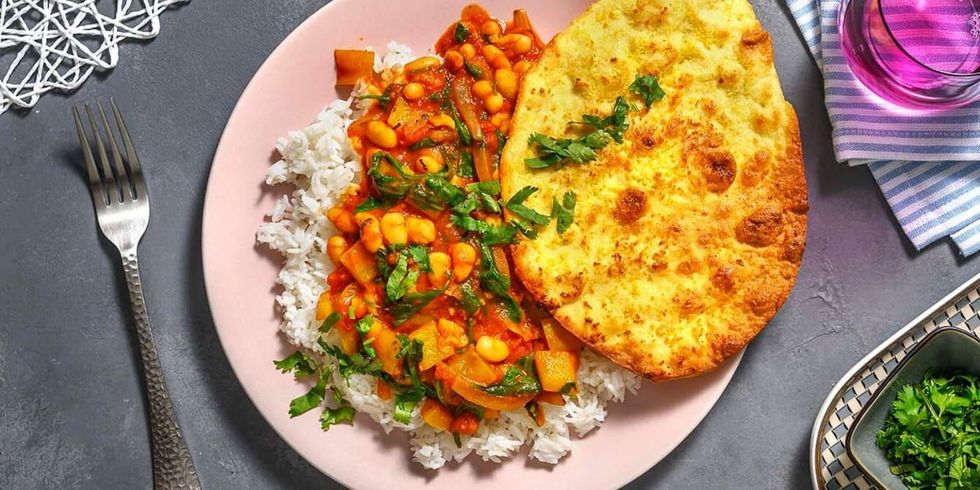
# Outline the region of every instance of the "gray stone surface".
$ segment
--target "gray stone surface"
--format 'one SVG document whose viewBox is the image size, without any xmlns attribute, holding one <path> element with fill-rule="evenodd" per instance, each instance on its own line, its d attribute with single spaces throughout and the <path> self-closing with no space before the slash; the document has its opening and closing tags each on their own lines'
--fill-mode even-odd
<svg viewBox="0 0 980 490">
<path fill-rule="evenodd" d="M 201 0 L 164 15 L 162 34 L 150 43 L 124 45 L 120 65 L 111 73 L 94 77 L 73 95 L 45 97 L 33 111 L 0 116 L 0 488 L 149 488 L 150 468 L 144 401 L 136 374 L 136 359 L 123 283 L 114 254 L 98 235 L 88 194 L 78 171 L 77 144 L 68 111 L 70 104 L 113 96 L 123 102 L 151 181 L 154 203 L 152 222 L 141 249 L 145 287 L 158 345 L 182 425 L 206 488 L 305 488 L 337 486 L 294 453 L 262 419 L 236 382 L 218 343 L 205 298 L 199 252 L 201 209 L 211 159 L 223 124 L 252 73 L 285 35 L 325 2 L 321 0 Z M 818 75 L 780 1 L 755 0 L 757 13 L 774 38 L 777 65 L 787 96 L 799 113 L 812 206 L 808 247 L 797 287 L 781 313 L 750 348 L 729 389 L 698 429 L 665 460 L 632 484 L 634 488 L 808 488 L 807 442 L 814 414 L 833 383 L 874 345 L 977 271 L 977 261 L 960 259 L 947 242 L 916 253 L 901 234 L 866 169 L 844 167 L 834 162 Z"/>
</svg>

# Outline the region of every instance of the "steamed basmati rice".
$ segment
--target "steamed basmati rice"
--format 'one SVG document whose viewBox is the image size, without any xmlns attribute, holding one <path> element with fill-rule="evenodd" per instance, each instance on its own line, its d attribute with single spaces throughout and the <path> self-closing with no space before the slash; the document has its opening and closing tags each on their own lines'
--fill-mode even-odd
<svg viewBox="0 0 980 490">
<path fill-rule="evenodd" d="M 270 185 L 288 183 L 294 187 L 293 194 L 281 197 L 269 214 L 269 221 L 260 227 L 257 234 L 258 241 L 281 253 L 286 260 L 276 280 L 282 290 L 276 298 L 282 313 L 281 328 L 291 343 L 314 352 L 323 364 L 336 369 L 336 361 L 317 346 L 319 335 L 314 317 L 316 304 L 332 266 L 325 252 L 326 239 L 338 232 L 326 217 L 326 211 L 337 203 L 345 189 L 358 179 L 361 165 L 347 138 L 347 126 L 359 116 L 370 102 L 357 101 L 356 96 L 329 104 L 310 126 L 279 139 L 276 146 L 282 158 L 269 169 L 266 182 Z M 623 402 L 627 392 L 636 393 L 640 384 L 640 378 L 586 349 L 581 356 L 577 396 L 565 396 L 565 406 L 542 404 L 546 422 L 541 428 L 523 411 L 504 412 L 494 421 L 484 421 L 476 434 L 461 439 L 461 447 L 457 447 L 451 434 L 438 431 L 424 424 L 416 408 L 408 425 L 395 422 L 393 402 L 377 397 L 375 377 L 354 374 L 347 382 L 333 369 L 332 386 L 357 410 L 370 416 L 388 432 L 395 428 L 410 431 L 414 461 L 431 470 L 452 461 L 460 462 L 473 452 L 486 461 L 499 462 L 529 445 L 529 458 L 554 465 L 571 450 L 572 430 L 580 438 L 597 427 L 604 421 L 608 402 Z M 413 58 L 407 46 L 391 43 L 385 56 L 377 61 L 375 68 L 387 77 Z M 332 343 L 339 342 L 332 331 L 326 340 Z"/>
</svg>

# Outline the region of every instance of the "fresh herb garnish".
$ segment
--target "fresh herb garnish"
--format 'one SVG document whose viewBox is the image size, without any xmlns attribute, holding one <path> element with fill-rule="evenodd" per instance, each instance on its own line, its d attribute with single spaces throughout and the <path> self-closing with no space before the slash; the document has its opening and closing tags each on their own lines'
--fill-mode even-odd
<svg viewBox="0 0 980 490">
<path fill-rule="evenodd" d="M 305 353 L 301 351 L 297 351 L 281 360 L 274 361 L 275 367 L 284 373 L 292 372 L 296 378 L 307 376 L 315 374 L 316 368 L 315 362 Z"/>
<path fill-rule="evenodd" d="M 469 31 L 466 26 L 461 23 L 457 23 L 454 30 L 454 39 L 457 43 L 461 43 L 465 42 L 469 35 Z"/>
<path fill-rule="evenodd" d="M 927 373 L 919 385 L 906 385 L 899 391 L 884 426 L 876 437 L 877 445 L 884 450 L 891 464 L 891 472 L 896 475 L 911 489 L 957 489 L 980 488 L 980 381 L 977 376 L 963 374 L 943 377 Z"/>
<path fill-rule="evenodd" d="M 412 293 L 406 294 L 397 302 L 392 305 L 389 310 L 393 317 L 395 325 L 400 325 L 420 311 L 424 307 L 443 293 L 443 289 L 437 289 L 419 293 Z"/>
<path fill-rule="evenodd" d="M 414 261 L 421 271 L 428 272 L 432 271 L 429 259 L 429 252 L 428 248 L 422 245 L 413 245 L 408 246 L 406 250 L 410 258 Z"/>
<path fill-rule="evenodd" d="M 347 405 L 336 408 L 325 408 L 320 417 L 321 429 L 326 431 L 334 425 L 343 423 L 346 424 L 352 424 L 356 413 L 353 407 Z"/>
<path fill-rule="evenodd" d="M 368 211 L 384 207 L 384 202 L 374 197 L 370 197 L 360 204 L 354 209 L 354 214 Z"/>
<path fill-rule="evenodd" d="M 612 141 L 623 143 L 623 136 L 629 125 L 627 116 L 630 108 L 629 103 L 622 97 L 617 97 L 612 114 L 604 118 L 593 115 L 582 115 L 582 121 L 569 123 L 580 125 L 591 126 L 593 130 L 577 138 L 571 139 L 566 138 L 558 139 L 538 133 L 530 135 L 528 145 L 537 150 L 537 157 L 525 159 L 525 163 L 528 168 L 535 169 L 543 169 L 570 162 L 581 164 L 597 159 L 596 151 L 605 147 Z"/>
<path fill-rule="evenodd" d="M 466 71 L 477 80 L 482 79 L 483 75 L 482 71 L 479 67 L 472 63 L 467 61 L 464 64 Z"/>
<path fill-rule="evenodd" d="M 481 255 L 481 264 L 482 270 L 479 276 L 480 282 L 483 289 L 493 294 L 501 300 L 505 307 L 505 311 L 508 318 L 515 323 L 520 321 L 522 316 L 520 306 L 517 302 L 509 293 L 510 279 L 499 270 L 489 246 L 483 242 L 479 244 Z"/>
<path fill-rule="evenodd" d="M 315 385 L 305 394 L 292 400 L 289 407 L 289 416 L 292 418 L 301 415 L 318 406 L 323 402 L 330 373 L 329 371 L 322 371 Z"/>
<path fill-rule="evenodd" d="M 423 345 L 418 339 L 410 339 L 404 335 L 397 335 L 400 347 L 396 357 L 403 360 L 405 371 L 411 385 L 403 389 L 395 398 L 395 409 L 393 417 L 397 421 L 404 424 L 408 424 L 414 409 L 430 389 L 422 383 L 420 376 L 419 365 L 423 355 Z"/>
<path fill-rule="evenodd" d="M 391 301 L 397 301 L 407 294 L 410 289 L 415 285 L 420 275 L 419 270 L 408 270 L 408 258 L 407 254 L 399 254 L 396 264 L 386 282 L 385 291 L 387 298 Z"/>
<path fill-rule="evenodd" d="M 456 170 L 457 175 L 464 178 L 472 178 L 475 176 L 475 172 L 472 153 L 468 152 L 462 152 L 460 155 Z"/>
<path fill-rule="evenodd" d="M 629 87 L 630 91 L 642 97 L 647 108 L 650 108 L 654 102 L 663 99 L 665 93 L 659 84 L 657 76 L 647 75 L 638 75 Z"/>
<path fill-rule="evenodd" d="M 392 84 L 380 95 L 363 95 L 358 97 L 359 100 L 377 100 L 381 108 L 387 110 L 391 103 L 393 99 L 393 88 L 396 86 Z"/>
<path fill-rule="evenodd" d="M 407 169 L 404 164 L 388 153 L 381 152 L 377 152 L 372 156 L 371 165 L 368 170 L 367 174 L 374 186 L 385 200 L 397 200 L 405 197 L 417 182 L 419 178 L 408 173 Z M 397 172 L 398 176 L 389 175 L 384 173 L 381 169 L 382 160 L 386 161 Z"/>
<path fill-rule="evenodd" d="M 566 191 L 560 203 L 556 197 L 553 197 L 552 212 L 552 218 L 556 220 L 557 233 L 563 234 L 571 225 L 574 219 L 574 213 L 576 201 L 576 194 L 571 191 Z"/>
<path fill-rule="evenodd" d="M 541 392 L 541 386 L 539 381 L 538 381 L 532 356 L 525 356 L 520 359 L 513 365 L 509 367 L 501 381 L 495 384 L 482 388 L 486 393 L 501 396 L 505 396 Z"/>
<path fill-rule="evenodd" d="M 326 333 L 330 331 L 342 318 L 339 312 L 334 311 L 328 315 L 324 321 L 319 328 L 319 333 Z"/>
<path fill-rule="evenodd" d="M 431 148 L 437 146 L 437 143 L 429 137 L 426 137 L 411 145 L 410 149 L 413 151 L 417 151 L 422 149 Z"/>
<path fill-rule="evenodd" d="M 460 288 L 462 297 L 460 303 L 462 308 L 469 316 L 473 316 L 482 306 L 482 302 L 474 290 L 473 286 L 469 283 L 463 283 Z"/>
<path fill-rule="evenodd" d="M 338 373 L 345 379 L 349 379 L 352 374 L 380 375 L 383 371 L 379 362 L 375 359 L 370 359 L 359 353 L 348 355 L 336 345 L 326 343 L 320 338 L 317 343 L 322 350 L 327 354 L 337 359 L 338 363 Z"/>
<path fill-rule="evenodd" d="M 573 392 L 572 391 L 576 389 L 576 383 L 574 382 L 567 382 L 560 390 L 560 394 L 565 395 L 569 395 Z"/>
<path fill-rule="evenodd" d="M 544 225 L 550 222 L 550 217 L 527 207 L 524 203 L 530 196 L 540 189 L 530 186 L 526 186 L 513 195 L 507 202 L 505 207 L 515 215 L 526 221 L 535 225 Z"/>
</svg>

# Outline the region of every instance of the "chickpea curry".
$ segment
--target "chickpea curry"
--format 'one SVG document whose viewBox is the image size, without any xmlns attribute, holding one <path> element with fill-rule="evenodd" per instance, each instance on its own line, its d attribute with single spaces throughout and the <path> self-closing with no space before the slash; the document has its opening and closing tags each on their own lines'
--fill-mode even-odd
<svg viewBox="0 0 980 490">
<path fill-rule="evenodd" d="M 457 435 L 475 434 L 482 420 L 498 418 L 500 411 L 525 408 L 540 426 L 545 420 L 538 403 L 565 404 L 562 395 L 574 391 L 582 343 L 531 302 L 521 284 L 512 277 L 508 247 L 520 233 L 533 239 L 536 229 L 555 217 L 559 227 L 570 221 L 575 197 L 569 192 L 548 217 L 521 204 L 538 189 L 528 187 L 502 202 L 496 173 L 523 75 L 545 47 L 521 9 L 506 24 L 491 17 L 482 7 L 470 4 L 434 45 L 440 57 L 428 56 L 414 60 L 387 78 L 373 72 L 373 52 L 337 50 L 338 84 L 361 83 L 362 98 L 373 100 L 366 112 L 348 128 L 349 139 L 364 163 L 363 177 L 327 215 L 340 233 L 327 240 L 327 255 L 336 266 L 316 307 L 316 321 L 339 342 L 319 341 L 322 349 L 336 358 L 342 375 L 355 373 L 376 375 L 378 396 L 395 401 L 395 419 L 406 424 L 417 405 L 426 424 Z"/>
</svg>

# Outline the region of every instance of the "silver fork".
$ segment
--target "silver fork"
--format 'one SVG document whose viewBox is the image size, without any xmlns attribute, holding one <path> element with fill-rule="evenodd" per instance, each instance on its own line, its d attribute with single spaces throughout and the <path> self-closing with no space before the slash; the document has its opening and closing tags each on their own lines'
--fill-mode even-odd
<svg viewBox="0 0 980 490">
<path fill-rule="evenodd" d="M 125 155 L 121 154 L 114 132 L 101 103 L 97 104 L 100 126 L 90 106 L 84 106 L 101 167 L 97 167 L 90 143 L 79 109 L 73 106 L 73 115 L 83 154 L 99 226 L 105 237 L 116 246 L 120 254 L 136 323 L 136 329 L 143 367 L 145 386 L 149 400 L 153 479 L 155 489 L 200 489 L 200 483 L 190 455 L 178 426 L 155 346 L 143 295 L 137 257 L 138 244 L 146 229 L 149 217 L 149 199 L 139 160 L 120 112 L 114 101 L 109 101 Z M 104 135 L 113 158 L 111 167 L 103 140 Z"/>
</svg>

